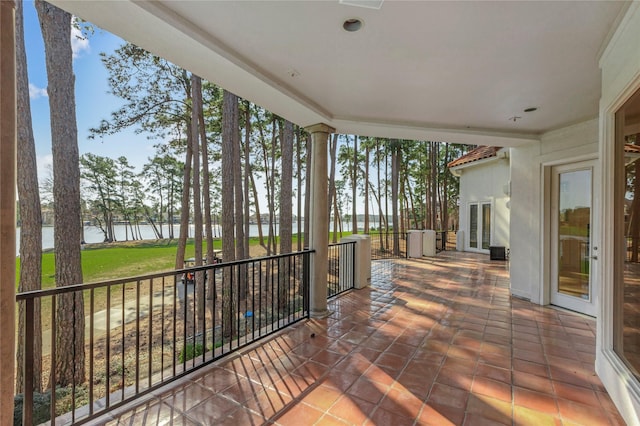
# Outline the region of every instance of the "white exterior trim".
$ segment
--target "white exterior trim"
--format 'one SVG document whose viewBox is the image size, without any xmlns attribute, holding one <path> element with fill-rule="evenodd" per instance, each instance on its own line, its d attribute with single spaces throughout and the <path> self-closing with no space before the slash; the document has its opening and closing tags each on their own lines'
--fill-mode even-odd
<svg viewBox="0 0 640 426">
<path fill-rule="evenodd" d="M 613 349 L 615 307 L 614 302 L 615 269 L 614 254 L 615 236 L 613 231 L 614 215 L 615 142 L 616 138 L 615 114 L 632 95 L 640 89 L 640 3 L 634 1 L 630 6 L 605 51 L 600 63 L 602 70 L 602 96 L 600 104 L 600 140 L 599 147 L 601 176 L 600 199 L 599 207 L 602 220 L 599 232 L 601 267 L 597 273 L 601 284 L 600 298 L 596 338 L 596 356 L 595 369 L 601 380 L 625 421 L 630 425 L 640 425 L 640 384 Z"/>
<path fill-rule="evenodd" d="M 552 216 L 551 207 L 552 188 L 551 178 L 552 168 L 559 166 L 567 166 L 588 161 L 596 161 L 598 156 L 594 153 L 575 155 L 570 161 L 566 158 L 549 161 L 541 163 L 541 187 L 543 192 L 540 215 L 542 219 L 540 225 L 540 230 L 542 238 L 540 247 L 541 267 L 541 284 L 539 287 L 539 303 L 543 305 L 550 305 L 551 295 L 551 261 L 551 246 L 552 242 L 551 227 L 551 220 Z M 592 181 L 592 225 L 591 227 L 594 231 L 591 237 L 593 246 L 598 247 L 598 207 L 596 200 L 596 195 L 599 190 L 600 184 L 598 164 L 594 164 Z M 592 280 L 599 291 L 601 281 L 597 279 L 597 271 L 593 271 L 597 266 L 596 262 L 592 262 Z"/>
</svg>

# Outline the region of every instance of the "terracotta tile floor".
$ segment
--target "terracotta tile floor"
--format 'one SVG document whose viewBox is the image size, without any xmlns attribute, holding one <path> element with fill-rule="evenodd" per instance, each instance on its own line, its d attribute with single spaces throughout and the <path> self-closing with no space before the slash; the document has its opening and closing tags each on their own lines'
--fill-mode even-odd
<svg viewBox="0 0 640 426">
<path fill-rule="evenodd" d="M 594 371 L 595 323 L 593 319 L 551 308 L 538 306 L 509 296 L 507 271 L 505 262 L 490 262 L 486 256 L 446 251 L 433 260 L 389 261 L 375 262 L 371 288 L 353 291 L 329 302 L 331 317 L 303 322 L 230 358 L 161 390 L 96 423 L 118 425 L 262 425 L 471 425 L 620 425 L 624 424 Z"/>
</svg>

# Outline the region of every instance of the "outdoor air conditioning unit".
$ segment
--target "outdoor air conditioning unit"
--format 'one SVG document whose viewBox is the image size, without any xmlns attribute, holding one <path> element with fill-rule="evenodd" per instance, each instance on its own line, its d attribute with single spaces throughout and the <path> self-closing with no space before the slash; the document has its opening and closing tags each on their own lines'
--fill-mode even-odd
<svg viewBox="0 0 640 426">
<path fill-rule="evenodd" d="M 506 261 L 507 259 L 507 251 L 505 247 L 503 246 L 491 246 L 489 247 L 490 253 L 490 260 L 499 260 Z"/>
</svg>

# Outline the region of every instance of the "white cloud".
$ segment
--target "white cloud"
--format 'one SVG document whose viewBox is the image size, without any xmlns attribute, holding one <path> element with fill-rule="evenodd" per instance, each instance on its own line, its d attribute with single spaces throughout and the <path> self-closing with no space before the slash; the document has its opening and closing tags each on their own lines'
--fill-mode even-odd
<svg viewBox="0 0 640 426">
<path fill-rule="evenodd" d="M 74 59 L 78 57 L 82 52 L 86 51 L 90 51 L 90 46 L 89 39 L 83 35 L 81 30 L 72 24 L 71 33 L 71 43 L 73 55 Z"/>
<path fill-rule="evenodd" d="M 29 93 L 30 99 L 37 99 L 41 97 L 46 97 L 48 96 L 47 89 L 45 88 L 40 88 L 31 83 L 29 83 Z"/>
<path fill-rule="evenodd" d="M 52 186 L 51 188 L 53 177 L 52 154 L 44 154 L 46 155 L 37 156 L 36 160 L 39 185 L 39 190 L 42 202 L 45 203 L 49 203 L 53 202 L 52 197 Z"/>
<path fill-rule="evenodd" d="M 37 156 L 36 161 L 37 165 L 38 179 L 41 182 L 47 179 L 52 177 L 52 167 L 53 161 L 51 153 L 39 156 Z"/>
</svg>

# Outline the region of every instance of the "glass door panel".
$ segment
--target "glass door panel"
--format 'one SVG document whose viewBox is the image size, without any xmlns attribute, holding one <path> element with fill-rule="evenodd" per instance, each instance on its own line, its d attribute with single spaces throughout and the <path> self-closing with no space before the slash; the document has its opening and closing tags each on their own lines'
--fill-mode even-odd
<svg viewBox="0 0 640 426">
<path fill-rule="evenodd" d="M 560 245 L 559 256 L 559 263 L 558 292 L 586 300 L 590 299 L 589 287 L 590 277 L 590 240 L 591 200 L 591 169 L 559 173 L 559 190 L 558 233 L 557 237 Z"/>
<path fill-rule="evenodd" d="M 615 232 L 614 259 L 614 325 L 614 349 L 635 377 L 640 381 L 640 156 L 637 151 L 640 144 L 640 115 L 640 92 L 638 90 L 616 114 L 616 143 L 615 168 L 614 209 L 615 215 L 614 228 Z"/>
<path fill-rule="evenodd" d="M 478 205 L 473 203 L 470 207 L 470 228 L 469 235 L 470 233 L 469 239 L 470 237 L 469 243 L 470 247 L 474 248 L 478 248 Z"/>
<path fill-rule="evenodd" d="M 482 204 L 482 249 L 489 250 L 490 245 L 491 227 L 491 204 Z"/>
</svg>

